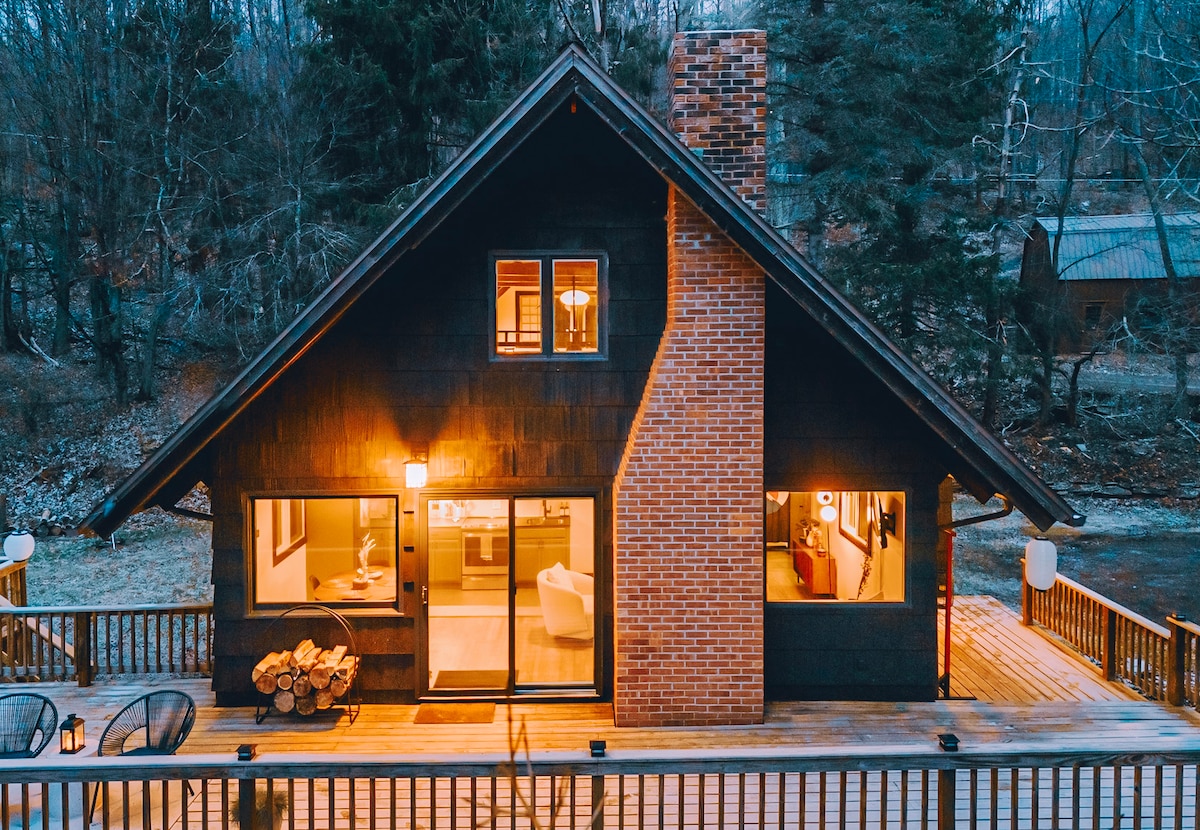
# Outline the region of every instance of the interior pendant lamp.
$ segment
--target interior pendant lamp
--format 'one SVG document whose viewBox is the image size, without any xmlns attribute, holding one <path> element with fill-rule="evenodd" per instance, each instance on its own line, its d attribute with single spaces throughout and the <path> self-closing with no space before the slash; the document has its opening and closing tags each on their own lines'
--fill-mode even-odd
<svg viewBox="0 0 1200 830">
<path fill-rule="evenodd" d="M 427 457 L 425 453 L 419 453 L 405 463 L 405 486 L 409 489 L 417 489 L 425 487 L 427 482 L 427 474 L 428 468 L 427 461 Z"/>
<path fill-rule="evenodd" d="M 1036 590 L 1043 591 L 1050 589 L 1056 581 L 1057 569 L 1057 553 L 1055 545 L 1044 536 L 1037 536 L 1028 542 L 1025 548 L 1025 575 L 1027 583 Z"/>
</svg>

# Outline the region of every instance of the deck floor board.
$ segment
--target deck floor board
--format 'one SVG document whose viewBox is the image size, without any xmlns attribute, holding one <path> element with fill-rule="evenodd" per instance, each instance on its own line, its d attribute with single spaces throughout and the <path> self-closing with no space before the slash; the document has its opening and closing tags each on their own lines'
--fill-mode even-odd
<svg viewBox="0 0 1200 830">
<path fill-rule="evenodd" d="M 151 688 L 175 687 L 191 693 L 199 705 L 195 727 L 179 753 L 229 753 L 242 743 L 255 743 L 264 752 L 430 754 L 492 753 L 508 751 L 510 729 L 524 728 L 531 749 L 551 751 L 586 747 L 591 738 L 605 739 L 611 749 L 706 748 L 927 744 L 940 732 L 953 731 L 965 745 L 1030 741 L 1065 746 L 1101 735 L 1132 739 L 1194 734 L 1200 714 L 1148 702 L 1126 687 L 1104 681 L 1094 667 L 1064 652 L 1036 631 L 1023 627 L 1015 613 L 991 597 L 961 597 L 954 602 L 952 621 L 952 699 L 924 702 L 813 701 L 767 704 L 765 723 L 745 727 L 628 729 L 615 727 L 612 703 L 499 704 L 492 724 L 415 724 L 416 705 L 363 704 L 355 724 L 342 708 L 307 717 L 273 714 L 255 725 L 253 707 L 216 708 L 208 679 L 153 679 L 136 682 L 100 682 L 85 689 L 66 684 L 38 684 L 38 690 L 53 698 L 60 714 L 77 713 L 87 721 L 89 738 L 95 742 L 106 721 L 128 702 Z"/>
</svg>

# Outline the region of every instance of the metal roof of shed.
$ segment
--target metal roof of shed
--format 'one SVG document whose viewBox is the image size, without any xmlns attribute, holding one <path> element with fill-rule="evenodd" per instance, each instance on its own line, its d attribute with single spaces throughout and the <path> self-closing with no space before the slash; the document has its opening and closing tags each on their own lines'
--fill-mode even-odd
<svg viewBox="0 0 1200 830">
<path fill-rule="evenodd" d="M 1059 280 L 1150 279 L 1165 279 L 1166 275 L 1151 214 L 1064 217 L 1059 256 Z M 1182 277 L 1200 277 L 1200 214 L 1178 214 L 1164 216 L 1172 257 L 1178 275 Z M 1057 232 L 1058 220 L 1052 216 L 1035 220 L 1046 232 L 1051 245 Z"/>
</svg>

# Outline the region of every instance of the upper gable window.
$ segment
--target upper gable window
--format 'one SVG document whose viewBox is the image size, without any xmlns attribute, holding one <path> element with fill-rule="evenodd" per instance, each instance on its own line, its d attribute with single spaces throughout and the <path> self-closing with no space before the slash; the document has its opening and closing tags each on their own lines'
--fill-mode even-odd
<svg viewBox="0 0 1200 830">
<path fill-rule="evenodd" d="M 498 255 L 493 258 L 495 279 L 494 325 L 495 329 L 495 354 L 499 357 L 597 355 L 603 352 L 603 291 L 605 287 L 606 261 L 602 254 L 568 254 Z"/>
</svg>

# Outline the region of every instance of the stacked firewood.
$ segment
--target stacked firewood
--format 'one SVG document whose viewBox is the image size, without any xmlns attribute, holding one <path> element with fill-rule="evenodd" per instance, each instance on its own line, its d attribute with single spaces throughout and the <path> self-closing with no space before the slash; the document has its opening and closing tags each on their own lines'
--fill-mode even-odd
<svg viewBox="0 0 1200 830">
<path fill-rule="evenodd" d="M 294 711 L 305 716 L 330 707 L 350 689 L 358 669 L 359 657 L 347 654 L 347 645 L 338 645 L 331 649 L 322 649 L 307 638 L 290 650 L 269 653 L 252 670 L 252 679 L 258 692 L 272 697 L 272 705 L 277 711 L 285 713 Z"/>
</svg>

